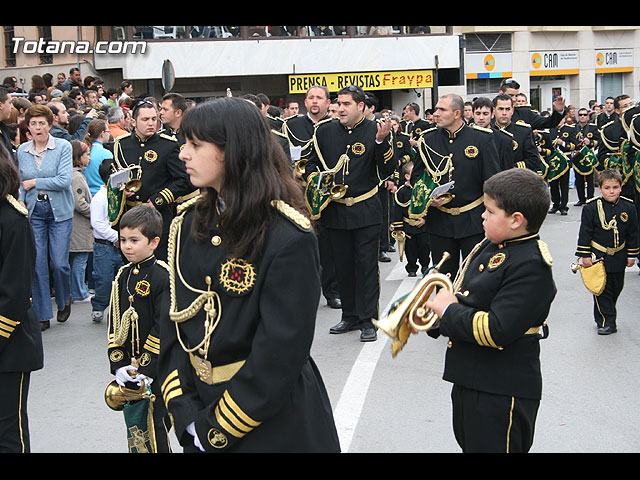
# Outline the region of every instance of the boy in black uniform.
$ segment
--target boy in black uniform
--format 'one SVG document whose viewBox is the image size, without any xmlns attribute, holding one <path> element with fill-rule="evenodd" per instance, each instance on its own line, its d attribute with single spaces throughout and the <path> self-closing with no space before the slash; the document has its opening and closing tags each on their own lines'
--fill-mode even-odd
<svg viewBox="0 0 640 480">
<path fill-rule="evenodd" d="M 158 245 L 162 231 L 162 218 L 160 213 L 150 206 L 142 205 L 127 211 L 120 220 L 120 246 L 124 255 L 130 263 L 123 266 L 118 273 L 113 283 L 109 313 L 109 333 L 108 352 L 111 371 L 115 376 L 117 384 L 132 389 L 138 389 L 145 380 L 151 384 L 151 392 L 155 397 L 153 408 L 153 425 L 148 425 L 147 435 L 156 442 L 150 441 L 152 451 L 157 453 L 170 452 L 168 433 L 170 422 L 159 389 L 159 382 L 152 382 L 156 377 L 156 360 L 160 350 L 159 317 L 158 309 L 161 303 L 160 298 L 169 290 L 169 275 L 166 263 L 156 258 L 154 252 Z"/>
<path fill-rule="evenodd" d="M 533 442 L 534 428 L 542 390 L 539 339 L 547 337 L 546 319 L 556 292 L 551 266 L 552 262 L 547 246 L 540 238 L 538 233 L 550 204 L 548 189 L 542 177 L 527 169 L 512 169 L 498 173 L 485 182 L 483 224 L 486 236 L 465 260 L 453 284 L 455 294 L 443 288 L 427 306 L 440 317 L 439 333 L 449 338 L 443 379 L 452 383 L 453 426 L 455 437 L 464 452 L 528 452 Z"/>
<path fill-rule="evenodd" d="M 404 245 L 406 258 L 407 262 L 405 268 L 411 278 L 417 276 L 418 262 L 422 268 L 422 272 L 426 271 L 430 264 L 430 254 L 429 237 L 425 227 L 425 218 L 413 219 L 409 218 L 408 209 L 411 201 L 412 189 L 410 181 L 413 168 L 413 163 L 409 162 L 402 165 L 402 173 L 405 183 L 399 187 L 395 194 L 394 214 L 393 218 L 392 227 L 392 231 L 405 236 Z"/>
<path fill-rule="evenodd" d="M 576 255 L 585 267 L 593 265 L 592 254 L 598 259 L 603 259 L 606 273 L 606 282 L 604 290 L 599 296 L 594 295 L 594 317 L 598 330 L 598 334 L 605 335 L 617 332 L 616 315 L 616 301 L 623 288 L 625 268 L 632 267 L 639 252 L 638 235 L 638 222 L 635 207 L 632 201 L 620 195 L 622 188 L 622 174 L 616 169 L 607 169 L 599 174 L 599 187 L 602 197 L 590 200 L 583 208 Z"/>
</svg>

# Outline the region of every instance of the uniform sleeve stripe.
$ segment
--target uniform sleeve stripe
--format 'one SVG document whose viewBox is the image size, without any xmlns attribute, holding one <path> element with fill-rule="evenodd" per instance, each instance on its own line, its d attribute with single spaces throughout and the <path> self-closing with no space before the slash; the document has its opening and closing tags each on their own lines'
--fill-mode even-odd
<svg viewBox="0 0 640 480">
<path fill-rule="evenodd" d="M 224 391 L 223 398 L 224 402 L 228 405 L 229 409 L 243 422 L 250 426 L 255 427 L 259 426 L 261 422 L 257 422 L 247 415 L 235 402 L 231 397 L 228 391 Z"/>
<path fill-rule="evenodd" d="M 474 337 L 479 345 L 484 346 L 495 348 L 501 348 L 496 345 L 491 336 L 489 326 L 489 316 L 488 312 L 479 311 L 474 315 L 473 320 L 473 331 Z"/>
</svg>

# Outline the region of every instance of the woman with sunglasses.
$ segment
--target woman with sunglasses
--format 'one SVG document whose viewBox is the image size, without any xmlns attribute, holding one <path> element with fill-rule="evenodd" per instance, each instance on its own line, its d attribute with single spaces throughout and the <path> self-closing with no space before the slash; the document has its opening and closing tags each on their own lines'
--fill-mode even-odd
<svg viewBox="0 0 640 480">
<path fill-rule="evenodd" d="M 247 100 L 232 97 L 206 102 L 187 111 L 181 125 L 187 141 L 181 155 L 192 183 L 203 192 L 182 206 L 172 224 L 169 239 L 170 294 L 165 306 L 166 316 L 161 319 L 161 346 L 158 370 L 163 396 L 174 422 L 175 432 L 185 452 L 337 452 L 340 448 L 330 403 L 320 372 L 310 356 L 320 292 L 319 257 L 316 238 L 305 215 L 300 188 L 293 178 L 289 162 L 257 107 Z"/>
</svg>

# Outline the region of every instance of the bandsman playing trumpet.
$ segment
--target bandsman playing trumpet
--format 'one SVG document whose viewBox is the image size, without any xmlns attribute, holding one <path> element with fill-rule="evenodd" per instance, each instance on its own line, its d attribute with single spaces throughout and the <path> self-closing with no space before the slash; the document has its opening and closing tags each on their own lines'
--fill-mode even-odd
<svg viewBox="0 0 640 480">
<path fill-rule="evenodd" d="M 465 260 L 451 290 L 442 288 L 425 306 L 440 318 L 437 333 L 449 338 L 443 378 L 452 384 L 453 427 L 455 438 L 464 452 L 528 452 L 533 442 L 535 421 L 541 397 L 542 383 L 539 340 L 548 334 L 546 321 L 556 290 L 551 267 L 552 261 L 547 246 L 540 238 L 539 231 L 550 204 L 548 187 L 539 175 L 527 169 L 511 169 L 497 174 L 485 182 L 483 224 L 486 238 L 479 243 Z"/>
</svg>

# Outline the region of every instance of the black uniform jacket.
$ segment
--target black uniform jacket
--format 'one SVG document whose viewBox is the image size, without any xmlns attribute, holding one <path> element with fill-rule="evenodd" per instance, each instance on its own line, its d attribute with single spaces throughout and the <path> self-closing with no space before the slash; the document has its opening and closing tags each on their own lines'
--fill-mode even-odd
<svg viewBox="0 0 640 480">
<path fill-rule="evenodd" d="M 481 215 L 484 210 L 483 200 L 483 182 L 500 170 L 499 157 L 491 129 L 463 124 L 458 130 L 452 133 L 442 128 L 435 128 L 423 133 L 419 145 L 419 158 L 415 158 L 411 184 L 416 188 L 416 182 L 425 170 L 427 163 L 429 169 L 445 169 L 442 157 L 451 154 L 454 169 L 448 174 L 444 175 L 439 184 L 455 181 L 455 185 L 451 192 L 455 197 L 441 208 L 429 207 L 426 216 L 427 232 L 445 237 L 462 238 L 483 232 Z M 475 207 L 457 214 L 453 209 L 467 206 L 477 201 Z"/>
<path fill-rule="evenodd" d="M 627 259 L 637 257 L 639 252 L 638 220 L 634 203 L 621 195 L 615 203 L 608 202 L 601 197 L 592 198 L 583 206 L 576 253 L 576 257 L 591 257 L 593 252 L 597 258 L 604 258 L 605 270 L 609 272 L 625 272 Z"/>
<path fill-rule="evenodd" d="M 117 290 L 112 292 L 110 305 L 108 343 L 108 354 L 110 362 L 110 371 L 114 374 L 117 369 L 132 364 L 132 359 L 136 360 L 139 365 L 138 371 L 156 380 L 157 376 L 157 359 L 160 348 L 159 315 L 163 295 L 169 291 L 169 275 L 166 263 L 152 256 L 139 263 L 129 263 L 121 267 L 116 277 Z M 134 328 L 133 322 L 128 323 L 129 328 L 122 330 L 122 338 L 116 338 L 116 333 L 120 334 L 120 325 L 127 326 L 127 322 L 122 322 L 125 313 L 131 306 L 139 317 Z"/>
<path fill-rule="evenodd" d="M 309 154 L 316 123 L 307 115 L 300 115 L 287 118 L 283 123 L 281 130 L 282 134 L 286 137 L 290 145 L 302 147 L 301 158 L 306 158 Z M 321 121 L 328 118 L 326 115 Z"/>
<path fill-rule="evenodd" d="M 511 121 L 514 123 L 521 120 L 530 125 L 532 129 L 538 129 L 553 128 L 557 126 L 564 117 L 564 113 L 557 112 L 554 108 L 552 114 L 546 117 L 541 115 L 529 105 L 520 105 L 514 107 L 514 113 Z"/>
<path fill-rule="evenodd" d="M 416 225 L 417 220 L 410 218 L 408 213 L 412 192 L 412 187 L 405 183 L 398 188 L 394 196 L 394 200 L 395 200 L 392 213 L 392 226 L 394 231 L 397 230 L 403 231 L 409 236 L 426 232 L 425 224 L 420 227 Z"/>
<path fill-rule="evenodd" d="M 229 258 L 226 244 L 214 222 L 211 229 L 211 241 L 196 242 L 190 234 L 193 218 L 190 200 L 172 222 L 168 267 L 172 272 L 172 288 L 164 309 L 172 315 L 162 315 L 159 368 L 163 397 L 173 421 L 177 436 L 183 443 L 193 440 L 184 430 L 194 420 L 198 437 L 208 452 L 335 452 L 339 450 L 339 442 L 327 393 L 320 374 L 310 355 L 320 290 L 318 245 L 307 218 L 286 204 L 276 202 L 279 212 L 277 222 L 268 234 L 262 256 L 252 264 L 240 258 Z M 205 333 L 206 310 L 214 327 L 207 344 Z M 204 301 L 191 308 L 192 301 Z"/>
<path fill-rule="evenodd" d="M 446 310 L 440 323 L 439 332 L 450 339 L 445 359 L 444 380 L 469 388 L 490 393 L 540 400 L 542 387 L 539 341 L 543 333 L 548 331 L 545 322 L 557 290 L 552 275 L 551 260 L 547 247 L 535 233 L 496 244 L 483 239 L 477 252 L 471 256 L 457 296 L 459 303 L 451 304 Z"/>
<path fill-rule="evenodd" d="M 598 128 L 594 122 L 589 122 L 582 126 L 578 124 L 576 126 L 576 138 L 579 145 L 578 149 L 582 148 L 581 144 L 586 139 L 590 140 L 589 141 L 588 147 L 595 151 L 598 149 L 600 142 L 600 138 Z"/>
<path fill-rule="evenodd" d="M 499 156 L 499 164 L 500 170 L 506 170 L 515 167 L 514 135 L 510 132 L 499 128 L 494 125 L 492 125 L 493 136 Z"/>
<path fill-rule="evenodd" d="M 329 119 L 317 124 L 313 139 L 313 149 L 308 158 L 305 171 L 306 176 L 315 171 L 323 171 L 334 168 L 341 156 L 346 154 L 349 159 L 335 177 L 336 184 L 345 184 L 348 188 L 341 202 L 357 199 L 352 205 L 331 201 L 323 211 L 320 221 L 326 228 L 353 229 L 382 223 L 382 205 L 376 193 L 380 182 L 392 175 L 397 167 L 390 134 L 380 143 L 376 143 L 377 123 L 364 117 L 352 128 L 345 127 L 336 119 Z"/>
<path fill-rule="evenodd" d="M 0 372 L 28 372 L 43 368 L 43 348 L 40 325 L 31 304 L 31 291 L 35 265 L 36 254 L 34 236 L 27 216 L 28 213 L 13 197 L 0 199 Z"/>
<path fill-rule="evenodd" d="M 412 150 L 412 147 L 410 143 L 410 135 L 406 133 L 399 130 L 397 133 L 394 133 L 392 138 L 396 157 L 400 165 L 404 164 L 410 161 L 412 161 L 415 154 Z"/>
<path fill-rule="evenodd" d="M 520 168 L 527 168 L 536 172 L 540 170 L 540 161 L 534 139 L 533 132 L 530 125 L 522 121 L 511 122 L 502 129 L 512 134 L 514 161 L 513 167 Z"/>
<path fill-rule="evenodd" d="M 127 199 L 127 203 L 134 202 L 146 203 L 149 199 L 160 212 L 172 210 L 168 207 L 181 197 L 192 193 L 195 189 L 190 183 L 184 163 L 179 159 L 180 143 L 176 137 L 160 133 L 155 133 L 144 142 L 136 135 L 132 133 L 117 137 L 114 146 L 114 160 L 119 168 L 127 168 L 128 166 L 139 165 L 142 170 L 142 186 L 138 192 Z"/>
</svg>

